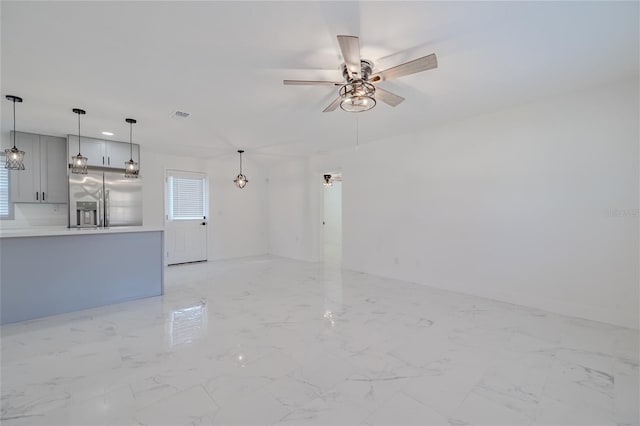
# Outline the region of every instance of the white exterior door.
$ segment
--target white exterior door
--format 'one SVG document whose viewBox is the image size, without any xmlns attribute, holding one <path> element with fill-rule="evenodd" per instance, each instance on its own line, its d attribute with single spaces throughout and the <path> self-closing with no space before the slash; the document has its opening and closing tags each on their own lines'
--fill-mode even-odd
<svg viewBox="0 0 640 426">
<path fill-rule="evenodd" d="M 166 224 L 165 228 L 166 248 L 166 256 L 168 265 L 193 262 L 207 261 L 208 211 L 208 188 L 206 175 L 201 173 L 168 170 L 166 177 Z"/>
</svg>

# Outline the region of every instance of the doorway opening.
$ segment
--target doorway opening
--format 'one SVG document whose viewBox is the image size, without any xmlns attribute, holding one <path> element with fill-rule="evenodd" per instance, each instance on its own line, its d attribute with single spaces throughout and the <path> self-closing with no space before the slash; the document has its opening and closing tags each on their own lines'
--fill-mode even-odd
<svg viewBox="0 0 640 426">
<path fill-rule="evenodd" d="M 324 202 L 323 223 L 324 261 L 333 265 L 340 266 L 342 262 L 342 177 L 341 173 L 325 173 L 323 176 Z"/>
<path fill-rule="evenodd" d="M 208 182 L 206 174 L 202 173 L 172 170 L 166 170 L 166 203 L 165 226 L 166 264 L 171 265 L 207 261 L 208 219 Z"/>
</svg>

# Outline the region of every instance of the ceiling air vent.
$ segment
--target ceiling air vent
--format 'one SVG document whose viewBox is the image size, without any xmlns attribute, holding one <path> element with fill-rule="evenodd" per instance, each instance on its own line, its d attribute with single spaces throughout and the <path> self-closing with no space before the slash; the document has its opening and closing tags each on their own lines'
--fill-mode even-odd
<svg viewBox="0 0 640 426">
<path fill-rule="evenodd" d="M 173 117 L 175 118 L 184 119 L 191 117 L 191 113 L 177 110 L 173 113 Z"/>
</svg>

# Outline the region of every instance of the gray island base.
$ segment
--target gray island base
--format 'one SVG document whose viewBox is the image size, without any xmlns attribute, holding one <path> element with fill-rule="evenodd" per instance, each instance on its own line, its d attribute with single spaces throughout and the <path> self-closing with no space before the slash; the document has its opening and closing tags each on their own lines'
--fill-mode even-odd
<svg viewBox="0 0 640 426">
<path fill-rule="evenodd" d="M 164 282 L 163 237 L 162 230 L 135 231 L 127 230 L 106 229 L 89 231 L 83 230 L 69 230 L 42 236 L 26 235 L 3 235 L 0 239 L 0 323 L 5 324 L 97 307 L 142 298 L 162 295 Z"/>
</svg>

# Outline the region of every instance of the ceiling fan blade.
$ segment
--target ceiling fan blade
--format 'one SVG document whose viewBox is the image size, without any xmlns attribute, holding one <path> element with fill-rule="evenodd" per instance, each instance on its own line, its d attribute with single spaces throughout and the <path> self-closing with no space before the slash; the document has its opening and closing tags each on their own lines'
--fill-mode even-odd
<svg viewBox="0 0 640 426">
<path fill-rule="evenodd" d="M 329 112 L 333 111 L 339 106 L 341 99 L 341 97 L 339 96 L 334 100 L 333 100 L 331 104 L 324 109 L 323 112 Z"/>
<path fill-rule="evenodd" d="M 379 87 L 376 87 L 375 92 L 375 98 L 380 100 L 393 107 L 397 106 L 405 100 L 405 98 L 383 89 Z"/>
<path fill-rule="evenodd" d="M 361 60 L 360 53 L 359 38 L 355 36 L 338 35 L 337 37 L 343 58 L 347 67 L 347 71 L 350 78 L 361 78 Z"/>
<path fill-rule="evenodd" d="M 431 54 L 396 66 L 374 74 L 369 79 L 369 81 L 374 82 L 393 79 L 407 75 L 437 68 L 437 58 L 435 54 Z"/>
<path fill-rule="evenodd" d="M 340 82 L 324 81 L 315 81 L 295 80 L 283 80 L 284 85 L 319 85 L 340 86 L 344 84 L 345 83 Z"/>
</svg>

